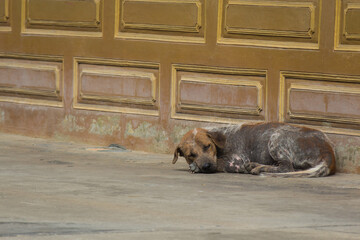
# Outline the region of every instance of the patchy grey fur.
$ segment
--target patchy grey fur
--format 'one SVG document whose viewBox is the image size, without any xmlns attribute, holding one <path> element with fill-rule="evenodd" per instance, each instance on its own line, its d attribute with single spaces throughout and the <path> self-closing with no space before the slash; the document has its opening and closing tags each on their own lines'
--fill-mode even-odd
<svg viewBox="0 0 360 240">
<path fill-rule="evenodd" d="M 329 165 L 335 165 L 334 153 L 329 140 L 325 134 L 317 130 L 280 123 L 267 123 L 262 124 L 222 127 L 209 129 L 209 132 L 216 132 L 225 135 L 226 141 L 224 149 L 219 149 L 217 162 L 219 171 L 242 173 L 246 173 L 259 174 L 263 173 L 270 176 L 289 177 L 319 177 L 333 174 L 336 166 L 332 166 L 332 173 Z"/>
</svg>

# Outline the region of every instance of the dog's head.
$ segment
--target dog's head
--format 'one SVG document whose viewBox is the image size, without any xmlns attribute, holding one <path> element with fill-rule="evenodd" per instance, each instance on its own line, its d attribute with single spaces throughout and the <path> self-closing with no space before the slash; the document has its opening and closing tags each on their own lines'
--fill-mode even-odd
<svg viewBox="0 0 360 240">
<path fill-rule="evenodd" d="M 201 172 L 204 173 L 212 173 L 217 171 L 217 155 L 220 150 L 224 148 L 225 143 L 226 139 L 224 135 L 220 133 L 216 132 L 212 132 L 201 128 L 197 128 L 190 131 L 184 135 L 180 143 L 176 148 L 174 153 L 174 157 L 172 163 L 175 164 L 179 156 L 184 157 L 189 165 L 191 171 L 195 173 Z"/>
</svg>

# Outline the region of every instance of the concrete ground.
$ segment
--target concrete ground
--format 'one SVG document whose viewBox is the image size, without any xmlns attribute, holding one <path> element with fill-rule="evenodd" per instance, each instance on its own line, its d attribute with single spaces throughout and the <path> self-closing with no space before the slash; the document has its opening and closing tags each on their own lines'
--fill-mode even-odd
<svg viewBox="0 0 360 240">
<path fill-rule="evenodd" d="M 360 175 L 337 174 L 331 177 L 312 179 L 287 179 L 269 178 L 247 175 L 218 173 L 209 175 L 188 173 L 185 162 L 181 161 L 175 165 L 171 164 L 172 156 L 112 150 L 108 151 L 85 145 L 57 142 L 12 135 L 0 134 L 0 239 L 57 239 L 99 239 L 225 239 L 360 239 Z"/>
</svg>

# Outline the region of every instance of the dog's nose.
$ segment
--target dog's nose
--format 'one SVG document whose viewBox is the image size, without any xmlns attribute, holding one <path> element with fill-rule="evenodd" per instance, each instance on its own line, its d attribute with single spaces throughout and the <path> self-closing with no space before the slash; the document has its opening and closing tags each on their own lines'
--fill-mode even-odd
<svg viewBox="0 0 360 240">
<path fill-rule="evenodd" d="M 205 170 L 209 170 L 211 168 L 211 164 L 209 163 L 205 163 L 204 165 L 203 163 L 202 169 Z"/>
</svg>

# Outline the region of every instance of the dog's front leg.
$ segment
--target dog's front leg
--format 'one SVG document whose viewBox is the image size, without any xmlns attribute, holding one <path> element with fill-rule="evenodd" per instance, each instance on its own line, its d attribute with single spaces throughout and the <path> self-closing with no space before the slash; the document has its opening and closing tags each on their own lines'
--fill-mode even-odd
<svg viewBox="0 0 360 240">
<path fill-rule="evenodd" d="M 247 172 L 253 174 L 253 175 L 257 175 L 260 174 L 261 170 L 265 170 L 262 168 L 267 166 L 265 165 L 264 165 L 254 162 L 249 162 L 245 164 L 245 168 Z"/>
<path fill-rule="evenodd" d="M 189 172 L 192 173 L 196 173 L 200 172 L 200 171 L 199 167 L 194 163 L 190 163 L 192 164 L 189 164 Z"/>
<path fill-rule="evenodd" d="M 248 162 L 250 163 L 245 164 L 245 167 L 248 172 L 254 175 L 259 175 L 259 174 L 264 172 L 273 173 L 279 173 L 293 171 L 293 169 L 291 165 L 291 163 L 286 164 L 282 163 L 279 164 L 281 165 L 275 166 L 269 165 L 265 165 L 253 162 Z"/>
<path fill-rule="evenodd" d="M 258 175 L 263 172 L 278 172 L 278 167 L 274 166 L 260 164 L 255 162 L 250 162 L 246 164 L 245 163 L 245 167 L 248 173 L 255 175 Z"/>
</svg>

